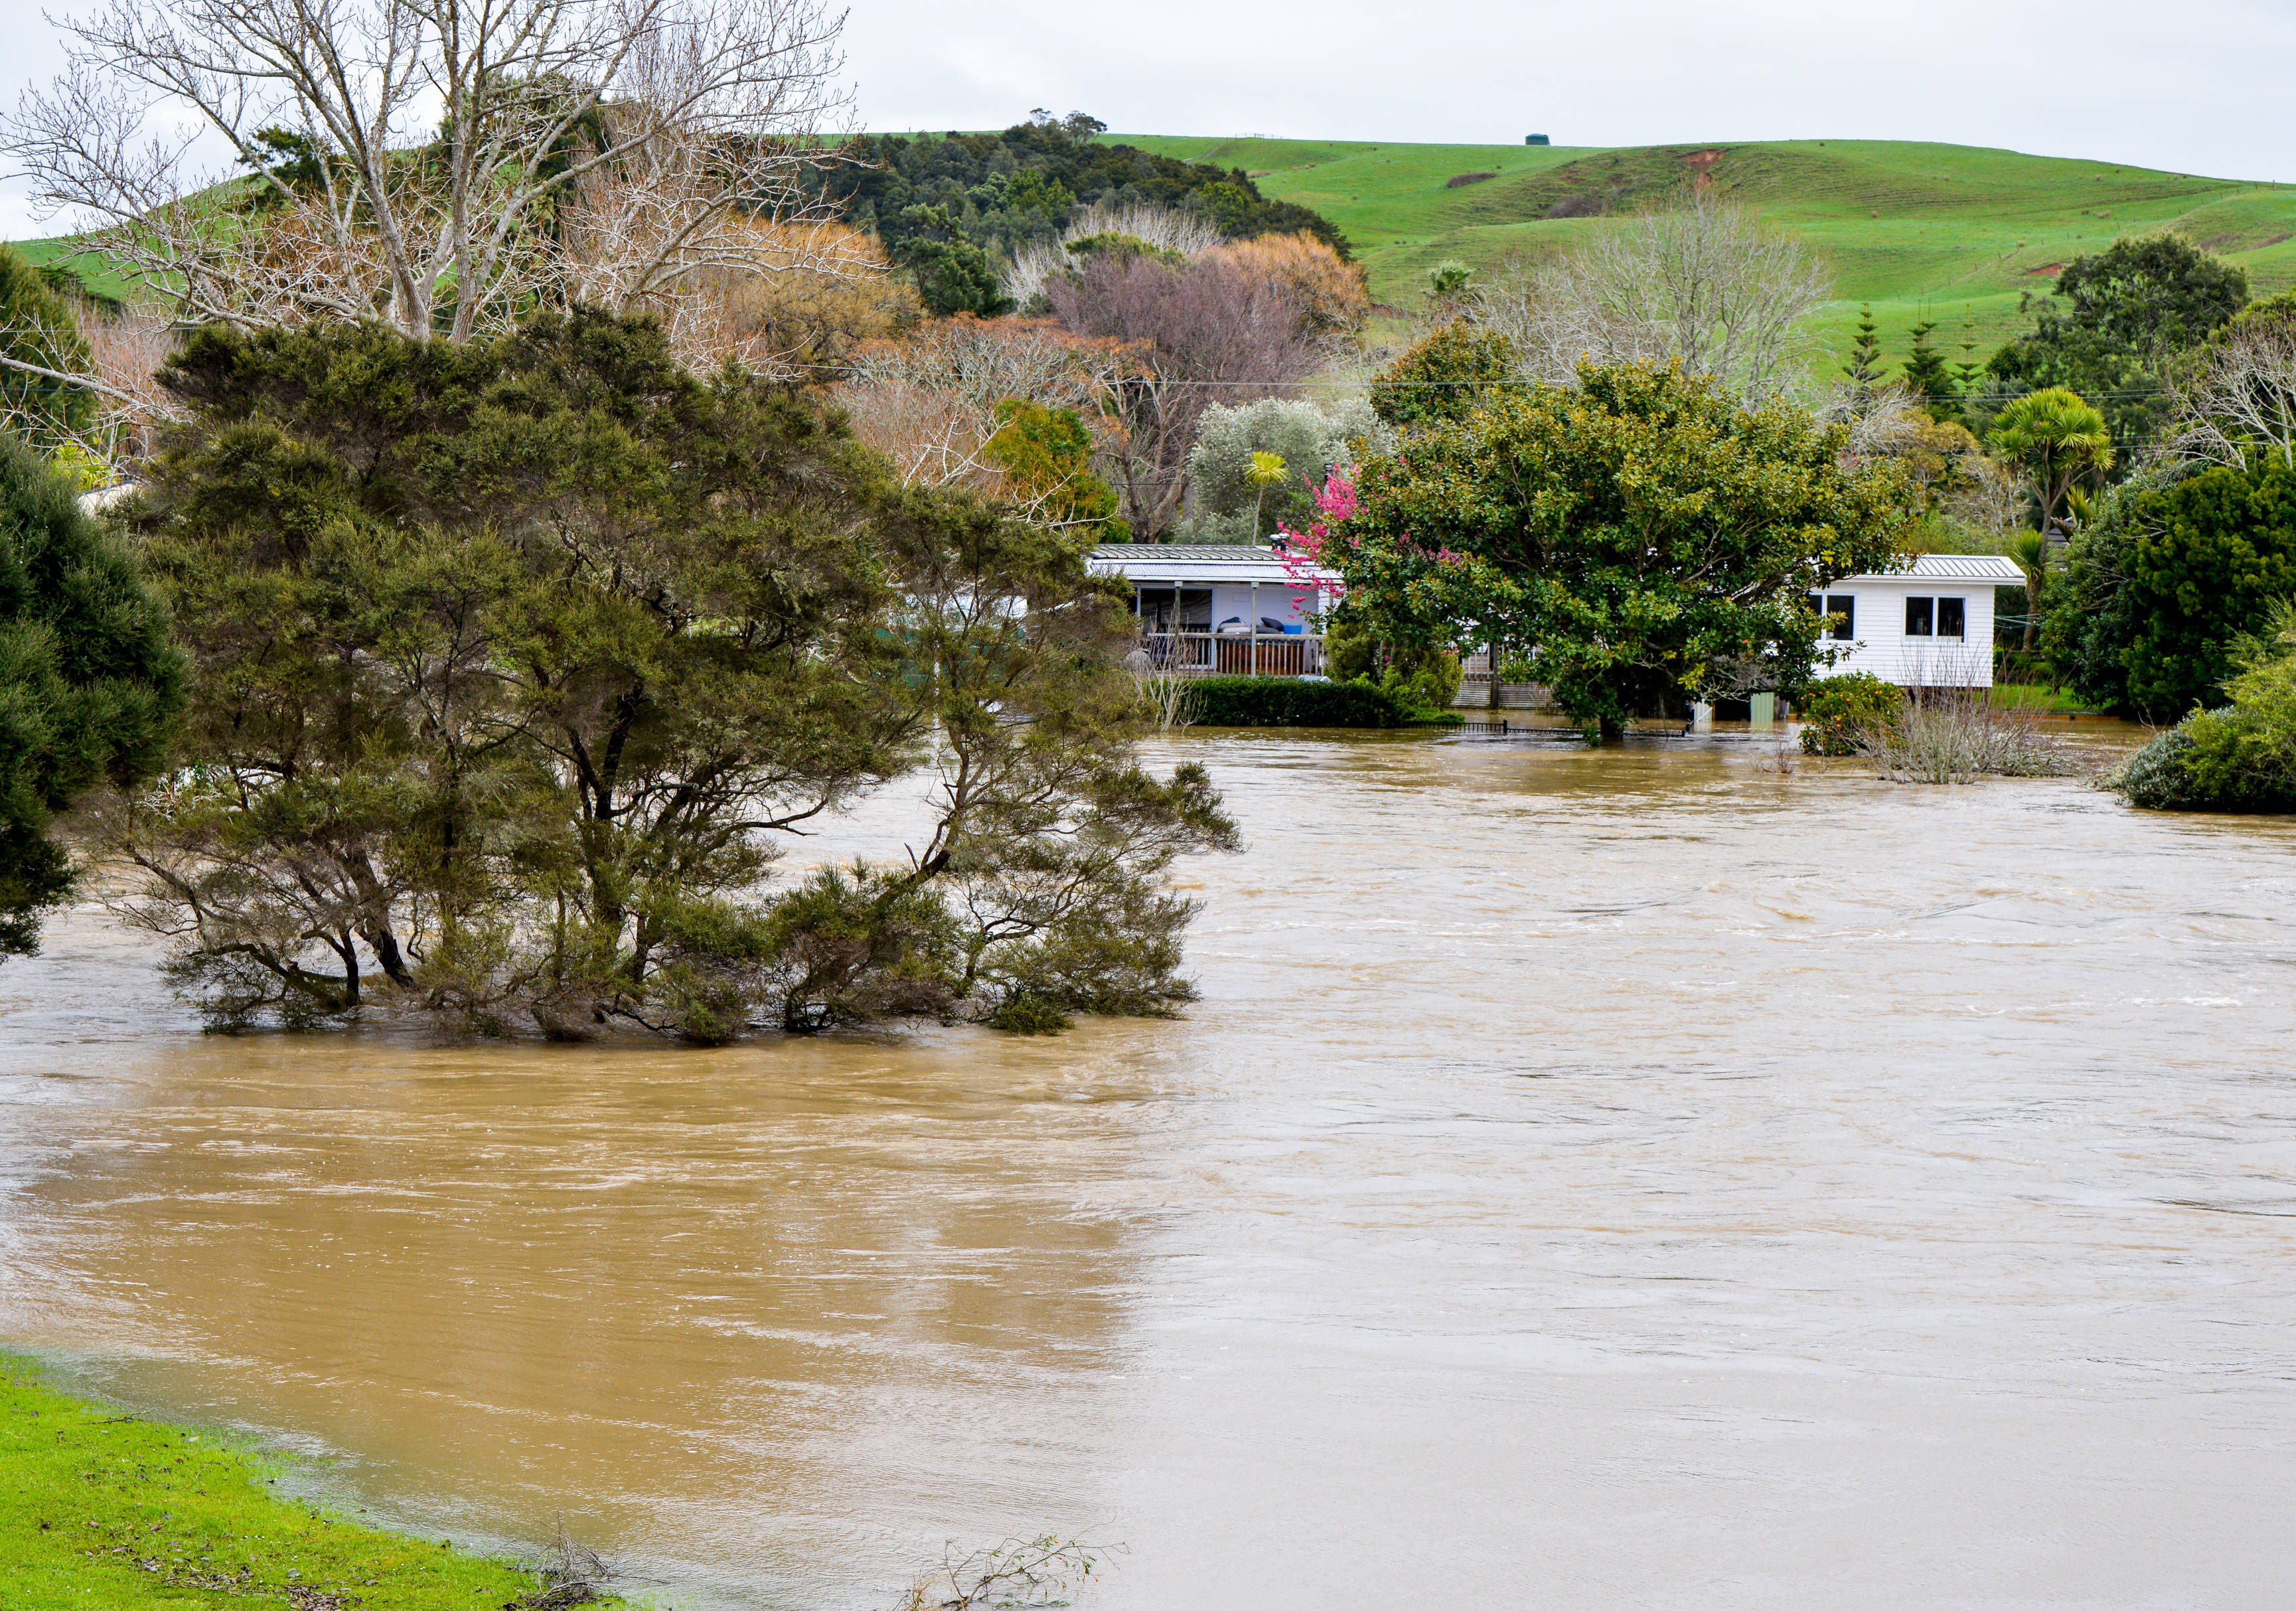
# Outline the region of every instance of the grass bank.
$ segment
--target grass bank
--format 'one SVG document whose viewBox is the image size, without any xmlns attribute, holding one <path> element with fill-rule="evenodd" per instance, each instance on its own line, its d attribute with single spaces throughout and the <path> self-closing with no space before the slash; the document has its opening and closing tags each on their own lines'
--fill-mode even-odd
<svg viewBox="0 0 2296 1611">
<path fill-rule="evenodd" d="M 303 1611 L 486 1611 L 538 1594 L 536 1574 L 434 1542 L 373 1529 L 277 1492 L 277 1466 L 223 1435 L 145 1421 L 49 1390 L 27 1361 L 0 1356 L 0 1606 L 10 1611 L 133 1611 L 144 1607 L 283 1606 Z"/>
</svg>

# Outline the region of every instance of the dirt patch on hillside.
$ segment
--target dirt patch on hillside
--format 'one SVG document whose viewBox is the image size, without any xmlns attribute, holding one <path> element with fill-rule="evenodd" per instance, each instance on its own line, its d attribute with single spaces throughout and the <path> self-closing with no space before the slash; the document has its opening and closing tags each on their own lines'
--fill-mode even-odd
<svg viewBox="0 0 2296 1611">
<path fill-rule="evenodd" d="M 2023 271 L 2026 275 L 2050 277 L 2056 277 L 2062 273 L 2062 265 L 2054 262 L 2029 268 Z"/>
<path fill-rule="evenodd" d="M 1711 181 L 1711 170 L 1725 153 L 1721 148 L 1707 148 L 1678 155 L 1677 159 L 1691 173 L 1693 192 L 1702 192 L 1708 188 Z"/>
<path fill-rule="evenodd" d="M 1458 188 L 1490 180 L 1499 177 L 1496 171 L 1480 171 L 1455 175 L 1447 180 L 1447 188 Z"/>
</svg>

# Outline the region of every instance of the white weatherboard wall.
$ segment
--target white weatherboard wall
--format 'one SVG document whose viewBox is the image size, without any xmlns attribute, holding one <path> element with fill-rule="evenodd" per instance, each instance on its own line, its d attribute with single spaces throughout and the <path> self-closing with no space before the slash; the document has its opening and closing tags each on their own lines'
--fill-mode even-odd
<svg viewBox="0 0 2296 1611">
<path fill-rule="evenodd" d="M 1823 589 L 1826 597 L 1848 595 L 1856 600 L 1851 637 L 1848 645 L 1823 640 L 1821 645 L 1846 650 L 1833 666 L 1818 668 L 1821 677 L 1864 671 L 1904 686 L 1991 686 L 1996 587 L 2024 585 L 2025 576 L 2013 561 L 2000 555 L 1922 555 L 1906 572 L 1850 577 Z M 1965 629 L 1961 638 L 1909 637 L 1905 630 L 1907 598 L 1957 598 L 1963 600 Z"/>
</svg>

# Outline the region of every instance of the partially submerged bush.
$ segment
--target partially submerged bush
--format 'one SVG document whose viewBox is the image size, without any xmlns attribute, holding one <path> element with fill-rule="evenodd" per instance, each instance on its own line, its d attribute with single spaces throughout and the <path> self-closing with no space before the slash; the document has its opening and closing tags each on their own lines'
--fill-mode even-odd
<svg viewBox="0 0 2296 1611">
<path fill-rule="evenodd" d="M 1857 672 L 1824 680 L 1800 703 L 1805 724 L 1800 734 L 1801 751 L 1812 755 L 1847 756 L 1860 753 L 1860 735 L 1867 729 L 1882 729 L 1894 725 L 1904 703 L 1904 693 L 1898 686 L 1869 673 Z"/>
<path fill-rule="evenodd" d="M 1071 1019 L 1055 1006 L 1035 997 L 1017 996 L 1006 1002 L 986 1020 L 989 1026 L 1007 1032 L 1022 1035 L 1055 1034 L 1070 1027 Z"/>
<path fill-rule="evenodd" d="M 1866 724 L 1857 731 L 1857 751 L 1872 760 L 1880 775 L 1891 781 L 1944 785 L 1972 782 L 1982 776 L 2030 777 L 2070 776 L 2084 769 L 2079 756 L 2044 730 L 2036 712 L 1997 707 L 1982 689 L 1931 689 L 1911 691 L 1891 720 Z"/>
<path fill-rule="evenodd" d="M 2184 760 L 2193 746 L 2192 736 L 2180 727 L 2161 733 L 2106 781 L 2137 806 L 2153 810 L 2203 810 L 2207 802 L 2200 800 Z"/>
<path fill-rule="evenodd" d="M 2280 813 L 2296 811 L 2296 612 L 2284 603 L 2277 609 L 2269 637 L 2243 639 L 2234 651 L 2235 662 L 2246 668 L 2227 681 L 2232 703 L 2212 710 L 2195 711 L 2176 727 L 2156 737 L 2109 782 L 2138 806 L 2149 809 Z"/>
</svg>

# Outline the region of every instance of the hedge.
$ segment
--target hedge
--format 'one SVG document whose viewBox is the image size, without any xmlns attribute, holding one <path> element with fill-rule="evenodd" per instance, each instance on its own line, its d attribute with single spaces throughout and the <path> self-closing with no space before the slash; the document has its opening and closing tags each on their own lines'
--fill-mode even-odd
<svg viewBox="0 0 2296 1611">
<path fill-rule="evenodd" d="M 1194 721 L 1202 726 L 1223 727 L 1396 727 L 1412 724 L 1416 713 L 1382 689 L 1363 682 L 1325 682 L 1280 677 L 1231 676 L 1201 678 L 1191 683 Z"/>
</svg>

